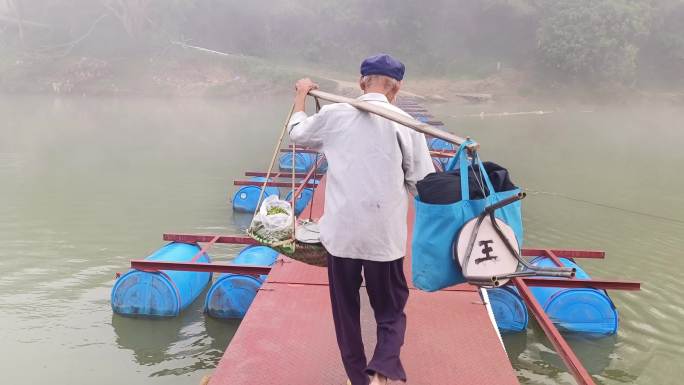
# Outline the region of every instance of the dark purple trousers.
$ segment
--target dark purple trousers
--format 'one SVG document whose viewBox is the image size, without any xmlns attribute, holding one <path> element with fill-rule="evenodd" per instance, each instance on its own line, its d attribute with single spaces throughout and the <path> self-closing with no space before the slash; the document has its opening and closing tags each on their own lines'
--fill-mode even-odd
<svg viewBox="0 0 684 385">
<path fill-rule="evenodd" d="M 328 269 L 330 296 L 337 340 L 345 370 L 353 385 L 369 385 L 369 377 L 376 373 L 380 374 L 392 380 L 406 381 L 406 375 L 400 360 L 400 351 L 403 344 L 406 327 L 406 317 L 404 309 L 409 293 L 403 269 L 403 258 L 388 262 L 379 262 L 356 259 L 342 258 L 328 255 Z M 362 282 L 362 270 L 369 299 L 377 325 L 377 344 L 371 360 L 368 362 L 365 354 L 360 323 L 360 289 Z"/>
</svg>

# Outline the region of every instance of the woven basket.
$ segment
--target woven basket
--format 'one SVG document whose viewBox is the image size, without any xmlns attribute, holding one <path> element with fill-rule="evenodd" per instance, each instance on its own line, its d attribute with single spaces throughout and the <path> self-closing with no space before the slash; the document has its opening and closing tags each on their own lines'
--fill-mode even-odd
<svg viewBox="0 0 684 385">
<path fill-rule="evenodd" d="M 318 243 L 305 243 L 296 241 L 295 246 L 295 252 L 287 256 L 302 263 L 322 267 L 327 267 L 327 258 L 328 252 L 322 244 Z"/>
<path fill-rule="evenodd" d="M 321 243 L 307 243 L 289 240 L 272 243 L 267 240 L 260 237 L 252 232 L 248 231 L 248 235 L 254 239 L 262 245 L 269 247 L 290 258 L 303 263 L 315 266 L 323 267 L 327 267 L 327 251 Z"/>
</svg>

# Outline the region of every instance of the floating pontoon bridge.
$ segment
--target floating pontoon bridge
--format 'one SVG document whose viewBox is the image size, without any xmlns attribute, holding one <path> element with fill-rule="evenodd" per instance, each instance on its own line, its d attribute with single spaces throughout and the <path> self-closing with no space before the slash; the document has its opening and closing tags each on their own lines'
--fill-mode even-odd
<svg viewBox="0 0 684 385">
<path fill-rule="evenodd" d="M 291 385 L 296 384 L 336 385 L 345 383 L 346 377 L 340 361 L 331 318 L 326 270 L 304 264 L 282 256 L 271 266 L 251 266 L 202 261 L 202 257 L 216 243 L 255 245 L 254 239 L 241 235 L 203 234 L 163 234 L 164 241 L 195 245 L 204 244 L 187 263 L 152 260 L 131 260 L 131 268 L 139 271 L 166 274 L 172 271 L 226 273 L 253 276 L 267 276 L 213 375 L 207 382 L 211 385 L 273 384 Z M 494 385 L 519 384 L 505 351 L 492 315 L 486 290 L 469 284 L 462 284 L 432 293 L 419 291 L 409 282 L 411 293 L 406 309 L 409 322 L 402 354 L 410 384 L 463 384 Z M 570 278 L 513 277 L 508 285 L 515 288 L 579 384 L 590 385 L 596 384 L 533 294 L 534 287 L 611 290 L 640 290 L 640 283 L 614 280 Z M 442 123 L 435 121 L 415 99 L 400 99 L 398 105 L 416 118 L 409 118 L 370 104 L 315 90 L 309 94 L 317 99 L 338 103 L 348 103 L 358 108 L 387 118 L 454 145 L 460 145 L 465 139 L 437 128 Z M 297 174 L 295 198 L 307 187 L 316 190 L 301 218 L 317 219 L 322 215 L 325 192 L 325 177 L 317 181 L 318 163 L 308 171 Z M 521 255 L 533 259 L 542 257 L 552 265 L 565 266 L 563 259 L 605 258 L 603 251 L 524 248 Z M 374 322 L 370 305 L 362 300 L 362 326 L 364 339 L 370 352 L 375 342 Z M 291 183 L 282 178 L 293 178 L 290 172 L 269 173 L 245 172 L 246 177 L 269 177 L 266 187 L 290 187 Z M 262 180 L 238 180 L 234 185 L 262 187 Z M 454 153 L 447 148 L 432 152 L 432 157 L 450 157 Z M 411 263 L 409 254 L 405 260 L 405 268 L 409 278 Z M 410 240 L 413 212 L 411 208 L 408 219 Z M 308 148 L 294 148 L 297 153 L 312 153 Z"/>
</svg>

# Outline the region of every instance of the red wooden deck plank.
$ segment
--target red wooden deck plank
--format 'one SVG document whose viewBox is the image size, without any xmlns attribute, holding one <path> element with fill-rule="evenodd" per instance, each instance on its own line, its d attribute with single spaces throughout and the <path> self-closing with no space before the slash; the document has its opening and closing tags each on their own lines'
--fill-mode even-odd
<svg viewBox="0 0 684 385">
<path fill-rule="evenodd" d="M 210 385 L 280 384 L 343 385 L 346 379 L 335 340 L 327 286 L 278 283 L 267 283 L 260 291 L 211 378 Z M 518 384 L 517 378 L 493 328 L 477 292 L 469 291 L 447 291 L 428 293 L 412 290 L 407 306 L 408 327 L 402 358 L 408 377 L 408 384 L 418 385 L 445 384 L 511 385 Z M 367 354 L 371 355 L 375 342 L 374 323 L 366 295 L 362 295 L 362 325 Z M 279 264 L 274 270 L 281 269 Z"/>
</svg>

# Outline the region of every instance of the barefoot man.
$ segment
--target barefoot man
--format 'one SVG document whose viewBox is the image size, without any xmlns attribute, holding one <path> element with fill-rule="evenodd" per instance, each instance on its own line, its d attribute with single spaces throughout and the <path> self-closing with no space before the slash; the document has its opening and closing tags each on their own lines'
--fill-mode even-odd
<svg viewBox="0 0 684 385">
<path fill-rule="evenodd" d="M 384 385 L 389 380 L 407 381 L 400 357 L 406 326 L 405 306 L 409 293 L 403 269 L 403 261 L 406 251 L 408 194 L 416 194 L 416 183 L 434 170 L 424 135 L 386 119 L 354 108 L 345 103 L 326 105 L 316 114 L 308 117 L 305 111 L 305 100 L 309 91 L 318 87 L 309 79 L 302 79 L 296 82 L 295 112 L 290 121 L 290 137 L 297 145 L 310 147 L 323 152 L 328 162 L 324 214 L 319 223 L 321 241 L 328 252 L 328 269 L 330 296 L 337 340 L 345 370 L 352 385 Z M 401 86 L 405 68 L 403 64 L 389 55 L 381 54 L 366 58 L 361 64 L 359 85 L 364 94 L 358 99 L 404 114 L 402 110 L 392 104 Z M 360 321 L 360 289 L 363 278 L 377 325 L 377 344 L 369 362 L 364 350 Z"/>
</svg>

